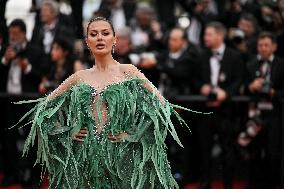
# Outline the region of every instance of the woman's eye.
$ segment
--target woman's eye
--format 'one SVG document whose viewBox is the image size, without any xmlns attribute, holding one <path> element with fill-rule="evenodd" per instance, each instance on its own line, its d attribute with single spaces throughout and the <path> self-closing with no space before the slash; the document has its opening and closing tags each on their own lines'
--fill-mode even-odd
<svg viewBox="0 0 284 189">
<path fill-rule="evenodd" d="M 104 32 L 103 35 L 105 36 L 109 35 L 109 32 Z"/>
<path fill-rule="evenodd" d="M 94 33 L 89 34 L 93 37 L 94 37 L 98 34 Z"/>
</svg>

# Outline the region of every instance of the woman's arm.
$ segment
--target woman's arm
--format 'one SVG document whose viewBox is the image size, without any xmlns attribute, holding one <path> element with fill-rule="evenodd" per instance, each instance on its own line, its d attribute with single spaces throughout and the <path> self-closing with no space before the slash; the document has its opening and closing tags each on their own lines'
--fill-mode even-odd
<svg viewBox="0 0 284 189">
<path fill-rule="evenodd" d="M 65 92 L 67 91 L 73 86 L 79 82 L 80 78 L 78 75 L 78 72 L 75 73 L 70 76 L 64 81 L 52 92 L 48 95 L 47 99 L 50 100 L 51 100 L 59 95 L 60 95 Z"/>
<path fill-rule="evenodd" d="M 146 82 L 144 86 L 145 88 L 156 95 L 164 105 L 165 103 L 165 99 L 153 84 L 148 80 L 144 74 L 133 65 L 131 64 L 126 64 L 128 65 L 123 65 L 126 67 L 124 71 L 125 72 L 129 75 L 132 76 L 140 78 L 145 80 Z"/>
</svg>

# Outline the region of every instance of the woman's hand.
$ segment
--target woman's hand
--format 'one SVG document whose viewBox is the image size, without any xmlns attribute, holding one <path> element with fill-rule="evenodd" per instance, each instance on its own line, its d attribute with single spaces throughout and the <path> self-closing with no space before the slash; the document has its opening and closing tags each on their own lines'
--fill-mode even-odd
<svg viewBox="0 0 284 189">
<path fill-rule="evenodd" d="M 128 133 L 124 132 L 120 133 L 116 133 L 113 135 L 110 133 L 109 132 L 108 138 L 112 143 L 116 143 L 121 142 L 124 140 L 122 139 L 127 139 L 128 137 Z M 84 142 L 84 139 L 87 135 L 87 129 L 85 128 L 81 128 L 79 132 L 74 134 L 73 135 L 72 139 L 79 142 Z"/>
<path fill-rule="evenodd" d="M 85 128 L 81 128 L 79 132 L 78 133 L 74 133 L 72 139 L 79 142 L 83 142 L 84 141 L 84 137 L 88 136 L 87 135 L 87 129 Z"/>
<path fill-rule="evenodd" d="M 128 133 L 124 132 L 120 133 L 114 133 L 114 135 L 111 134 L 113 133 L 109 133 L 108 138 L 112 143 L 115 143 L 122 142 L 123 139 L 127 139 L 128 137 Z"/>
</svg>

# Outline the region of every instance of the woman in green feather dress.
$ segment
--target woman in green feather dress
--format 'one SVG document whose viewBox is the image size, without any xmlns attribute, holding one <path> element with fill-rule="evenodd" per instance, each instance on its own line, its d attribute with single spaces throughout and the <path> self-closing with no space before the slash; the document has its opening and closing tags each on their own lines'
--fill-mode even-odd
<svg viewBox="0 0 284 189">
<path fill-rule="evenodd" d="M 173 108 L 183 108 L 172 104 L 162 97 L 156 89 L 134 65 L 122 65 L 112 58 L 112 50 L 116 42 L 116 37 L 112 24 L 104 18 L 98 17 L 88 23 L 86 42 L 95 59 L 95 64 L 92 68 L 79 71 L 69 77 L 54 91 L 48 96 L 35 100 L 19 102 L 24 103 L 38 102 L 19 122 L 29 117 L 32 124 L 30 132 L 25 144 L 24 153 L 33 145 L 36 136 L 38 140 L 37 163 L 43 164 L 49 174 L 49 188 L 70 189 L 169 189 L 179 188 L 171 172 L 171 168 L 167 158 L 165 141 L 168 131 L 180 146 L 182 146 L 179 140 L 171 119 L 171 115 L 176 116 L 182 125 L 187 126 Z"/>
</svg>

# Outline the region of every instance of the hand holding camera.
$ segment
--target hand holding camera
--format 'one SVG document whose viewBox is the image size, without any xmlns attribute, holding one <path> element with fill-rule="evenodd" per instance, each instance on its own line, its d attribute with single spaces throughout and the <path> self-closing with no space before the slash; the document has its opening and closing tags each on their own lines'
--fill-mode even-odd
<svg viewBox="0 0 284 189">
<path fill-rule="evenodd" d="M 27 58 L 23 58 L 20 57 L 16 58 L 16 61 L 19 66 L 20 66 L 22 71 L 26 71 L 27 68 L 29 64 L 29 62 Z"/>
<path fill-rule="evenodd" d="M 204 84 L 201 88 L 200 93 L 203 95 L 208 97 L 212 90 L 212 87 L 210 85 L 206 84 Z"/>
<path fill-rule="evenodd" d="M 272 97 L 275 93 L 274 89 L 271 86 L 271 82 L 268 80 L 263 79 L 265 78 L 258 78 L 254 80 L 249 86 L 249 90 L 254 93 L 258 93 L 263 96 L 266 97 Z"/>
<path fill-rule="evenodd" d="M 221 88 L 217 87 L 215 90 L 215 92 L 217 96 L 217 101 L 222 102 L 226 100 L 227 98 L 227 93 L 225 92 L 226 91 Z"/>
<path fill-rule="evenodd" d="M 201 91 L 200 91 L 202 95 L 206 96 L 211 100 L 217 101 L 215 100 L 222 102 L 226 100 L 227 96 L 227 95 L 226 91 L 219 87 L 217 87 L 213 88 L 213 87 L 207 84 L 206 84 L 202 86 Z"/>
<path fill-rule="evenodd" d="M 264 81 L 264 79 L 262 78 L 256 78 L 249 86 L 249 90 L 252 92 L 260 92 L 262 88 Z"/>
<path fill-rule="evenodd" d="M 11 46 L 9 46 L 6 50 L 4 56 L 4 58 L 5 62 L 3 62 L 7 65 L 8 64 L 15 58 L 17 54 L 13 47 Z"/>
<path fill-rule="evenodd" d="M 205 84 L 201 87 L 200 93 L 204 96 L 208 97 L 209 102 L 207 102 L 207 106 L 212 107 L 219 107 L 222 103 L 223 102 L 227 99 L 227 95 L 226 91 L 221 88 L 217 87 L 212 87 L 211 85 Z"/>
<path fill-rule="evenodd" d="M 14 59 L 19 66 L 20 66 L 21 70 L 25 72 L 29 64 L 29 62 L 27 58 L 26 57 L 26 53 L 24 48 L 22 48 L 22 46 L 18 44 L 14 44 L 16 45 L 11 45 L 7 48 L 5 53 L 4 56 L 4 64 L 9 65 Z"/>
</svg>

